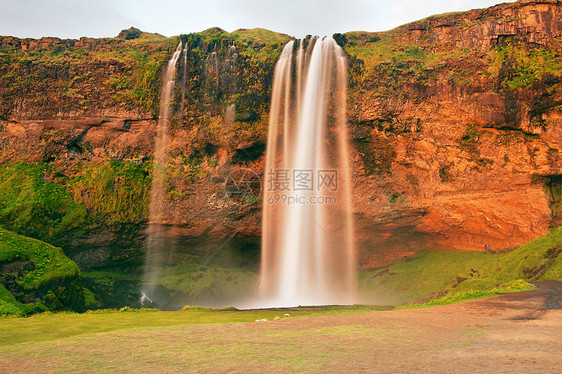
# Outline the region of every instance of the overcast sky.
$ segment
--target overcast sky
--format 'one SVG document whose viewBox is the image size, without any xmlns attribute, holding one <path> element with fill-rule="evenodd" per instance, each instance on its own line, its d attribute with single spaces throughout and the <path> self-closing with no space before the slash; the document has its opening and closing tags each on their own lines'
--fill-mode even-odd
<svg viewBox="0 0 562 374">
<path fill-rule="evenodd" d="M 0 35 L 38 38 L 44 36 L 55 36 L 63 38 L 96 37 L 115 37 L 120 30 L 134 26 L 145 31 L 171 36 L 204 30 L 210 27 L 218 26 L 230 32 L 240 28 L 250 28 L 261 27 L 299 37 L 309 34 L 323 35 L 351 31 L 382 31 L 435 14 L 488 7 L 503 2 L 491 0 L 0 0 Z"/>
</svg>

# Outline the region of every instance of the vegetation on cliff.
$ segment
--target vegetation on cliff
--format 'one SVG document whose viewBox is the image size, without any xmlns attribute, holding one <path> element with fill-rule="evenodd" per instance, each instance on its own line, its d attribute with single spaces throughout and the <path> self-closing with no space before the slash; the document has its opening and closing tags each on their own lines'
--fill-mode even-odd
<svg viewBox="0 0 562 374">
<path fill-rule="evenodd" d="M 84 232 L 102 225 L 117 223 L 138 223 L 146 220 L 151 176 L 150 164 L 137 164 L 119 161 L 96 164 L 76 165 L 71 169 L 58 169 L 57 165 L 17 163 L 3 165 L 0 169 L 0 225 L 20 234 L 52 242 L 56 242 L 63 237 Z"/>
<path fill-rule="evenodd" d="M 33 49 L 25 40 L 10 39 L 0 51 L 0 83 L 2 103 L 0 110 L 2 118 L 24 117 L 39 118 L 52 118 L 68 113 L 89 113 L 104 110 L 136 110 L 142 113 L 157 113 L 160 85 L 161 70 L 169 58 L 169 50 L 177 45 L 177 39 L 159 38 L 148 34 L 144 37 L 130 40 L 117 39 L 82 39 L 78 41 L 64 41 L 54 39 Z M 23 98 L 26 104 L 22 107 L 16 102 Z"/>
<path fill-rule="evenodd" d="M 0 225 L 8 229 L 30 237 L 45 239 L 62 234 L 67 235 L 70 231 L 81 227 L 84 223 L 87 212 L 85 208 L 74 201 L 71 194 L 62 186 L 46 178 L 49 168 L 45 165 L 17 163 L 3 165 L 0 169 Z"/>
</svg>

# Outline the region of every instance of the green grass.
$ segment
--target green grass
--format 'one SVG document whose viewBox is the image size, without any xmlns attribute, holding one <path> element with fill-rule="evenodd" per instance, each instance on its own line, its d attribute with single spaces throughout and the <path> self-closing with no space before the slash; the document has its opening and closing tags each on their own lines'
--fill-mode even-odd
<svg viewBox="0 0 562 374">
<path fill-rule="evenodd" d="M 416 258 L 390 266 L 386 272 L 374 277 L 374 281 L 378 282 L 380 286 L 393 296 L 399 304 L 422 302 L 437 297 L 443 291 L 455 283 L 458 276 L 465 276 L 469 273 L 471 268 L 478 268 L 484 265 L 493 255 L 480 252 L 442 252 L 421 254 Z M 369 277 L 362 281 L 364 289 L 377 289 L 377 285 Z"/>
<path fill-rule="evenodd" d="M 455 292 L 447 295 L 427 302 L 422 304 L 411 304 L 399 307 L 397 309 L 407 309 L 451 304 L 464 301 L 490 297 L 496 296 L 504 293 L 524 291 L 534 289 L 534 286 L 523 280 L 519 279 L 514 281 L 502 284 L 500 286 L 492 288 L 488 290 L 474 290 Z"/>
<path fill-rule="evenodd" d="M 279 33 L 265 29 L 261 28 L 256 28 L 252 29 L 240 29 L 229 34 L 242 40 L 256 41 L 270 44 L 281 43 L 286 43 L 292 39 L 292 38 L 284 34 Z"/>
<path fill-rule="evenodd" d="M 283 318 L 283 314 L 269 311 L 188 311 L 184 312 L 124 313 L 94 315 L 63 315 L 34 317 L 24 320 L 0 320 L 0 361 L 8 371 L 17 371 L 20 362 L 25 361 L 24 370 L 34 372 L 46 371 L 51 372 L 250 372 L 343 372 L 349 361 L 354 362 L 376 347 L 388 347 L 385 343 L 397 342 L 408 350 L 410 345 L 405 341 L 420 335 L 420 326 L 410 327 L 396 323 L 371 324 L 346 318 L 327 321 L 322 318 L 306 318 L 320 313 L 291 313 L 291 317 Z M 269 317 L 270 322 L 256 324 L 255 319 Z M 277 315 L 282 315 L 279 321 L 270 321 Z M 336 362 L 342 369 L 331 370 Z M 394 344 L 389 350 L 401 351 Z"/>
<path fill-rule="evenodd" d="M 220 299 L 241 297 L 249 295 L 255 292 L 255 286 L 258 275 L 254 272 L 237 268 L 228 268 L 217 266 L 201 266 L 199 263 L 187 262 L 169 268 L 165 268 L 159 273 L 158 282 L 158 286 L 163 286 L 172 293 L 186 296 L 186 297 L 194 302 L 203 298 L 207 298 Z M 150 273 L 146 279 L 151 279 Z"/>
<path fill-rule="evenodd" d="M 173 312 L 165 312 L 148 310 L 144 312 L 132 311 L 116 311 L 90 312 L 83 314 L 64 313 L 35 315 L 27 318 L 16 318 L 10 317 L 0 318 L 0 346 L 8 346 L 37 341 L 37 337 L 41 337 L 41 341 L 50 341 L 79 335 L 100 333 L 126 329 L 146 328 L 195 324 L 230 323 L 254 322 L 259 319 L 267 319 L 271 322 L 277 315 L 281 318 L 291 318 L 307 316 L 328 315 L 365 312 L 373 309 L 343 311 L 339 310 L 293 311 L 261 310 L 214 310 L 193 308 L 188 310 Z M 285 313 L 289 313 L 290 317 L 284 317 Z"/>
<path fill-rule="evenodd" d="M 400 304 L 425 303 L 431 300 L 442 299 L 438 303 L 496 294 L 500 292 L 506 292 L 527 289 L 527 281 L 550 280 L 562 280 L 562 256 L 560 256 L 562 245 L 562 226 L 544 236 L 537 238 L 522 246 L 505 253 L 469 252 L 421 252 L 415 257 L 407 261 L 395 264 L 372 274 L 372 278 L 363 277 L 362 282 L 363 289 L 379 290 L 383 289 Z"/>
</svg>

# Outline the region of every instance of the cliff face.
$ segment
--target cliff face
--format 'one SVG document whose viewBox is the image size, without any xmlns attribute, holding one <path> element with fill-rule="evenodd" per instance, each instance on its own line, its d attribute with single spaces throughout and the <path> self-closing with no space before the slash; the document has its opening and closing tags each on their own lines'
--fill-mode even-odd
<svg viewBox="0 0 562 374">
<path fill-rule="evenodd" d="M 562 32 L 562 22 L 558 16 L 560 4 L 559 0 L 521 0 L 514 3 L 506 3 L 485 9 L 477 9 L 462 13 L 430 17 L 407 25 L 401 39 L 404 43 L 432 45 L 434 51 L 456 48 L 467 48 L 475 51 L 486 52 L 489 48 L 503 43 L 507 40 L 516 40 L 531 44 L 543 46 L 552 44 L 554 38 L 559 37 Z"/>
<path fill-rule="evenodd" d="M 371 235 L 369 247 L 387 247 L 392 258 L 396 248 L 419 247 L 425 241 L 463 249 L 478 250 L 513 247 L 545 233 L 558 212 L 548 206 L 559 197 L 554 193 L 560 172 L 559 160 L 562 93 L 560 82 L 562 21 L 560 1 L 525 1 L 457 14 L 432 17 L 383 34 L 353 33 L 345 38 L 347 52 L 364 60 L 362 79 L 354 91 L 351 121 L 358 157 L 364 168 L 357 168 L 357 204 L 365 238 L 374 230 L 381 230 L 379 239 Z M 376 265 L 382 256 L 376 254 L 366 261 Z"/>
<path fill-rule="evenodd" d="M 558 224 L 561 172 L 559 152 L 562 146 L 562 2 L 554 1 L 521 1 L 481 10 L 432 17 L 383 33 L 351 33 L 335 36 L 348 54 L 350 71 L 349 126 L 353 144 L 355 206 L 362 263 L 373 268 L 428 246 L 476 250 L 514 247 L 546 232 L 549 226 Z M 162 70 L 179 39 L 188 44 L 188 58 L 179 62 L 168 173 L 168 222 L 183 225 L 187 236 L 227 236 L 235 232 L 259 236 L 261 203 L 241 203 L 224 195 L 224 179 L 240 166 L 262 174 L 272 70 L 277 56 L 288 37 L 259 30 L 242 30 L 230 34 L 214 29 L 170 39 L 150 35 L 73 41 L 55 39 L 23 40 L 10 37 L 0 37 L 0 159 L 2 163 L 25 162 L 41 165 L 45 182 L 64 187 L 72 200 L 85 207 L 84 221 L 87 227 L 145 222 L 148 182 L 134 184 L 142 174 L 149 180 Z M 143 192 L 131 195 L 131 212 L 98 197 L 107 193 L 117 201 L 130 190 Z M 83 239 L 53 238 L 76 249 L 87 240 L 96 241 L 82 230 Z M 6 225 L 16 210 L 4 197 L 0 221 Z M 235 103 L 236 116 L 230 119 L 226 109 Z M 58 208 L 47 214 L 64 216 L 67 210 Z M 234 58 L 229 48 L 234 44 L 237 50 Z M 0 182 L 9 183 L 8 174 Z"/>
</svg>

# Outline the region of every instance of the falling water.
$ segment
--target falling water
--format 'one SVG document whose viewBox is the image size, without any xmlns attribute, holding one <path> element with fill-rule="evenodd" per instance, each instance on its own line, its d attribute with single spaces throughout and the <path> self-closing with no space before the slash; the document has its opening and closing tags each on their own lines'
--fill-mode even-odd
<svg viewBox="0 0 562 374">
<path fill-rule="evenodd" d="M 265 306 L 280 306 L 346 304 L 354 302 L 356 286 L 349 157 L 346 121 L 347 69 L 343 51 L 331 37 L 313 38 L 305 49 L 301 40 L 295 48 L 295 42 L 289 42 L 285 47 L 275 68 L 274 75 L 266 164 L 266 185 L 264 197 L 261 276 L 260 289 Z"/>
<path fill-rule="evenodd" d="M 237 89 L 237 66 L 238 54 L 234 44 L 229 46 L 226 53 L 226 59 L 225 57 L 223 72 L 221 76 L 224 77 L 225 81 L 224 88 L 225 86 L 225 95 L 228 100 L 236 93 Z"/>
<path fill-rule="evenodd" d="M 205 80 L 205 97 L 207 104 L 212 103 L 219 89 L 219 76 L 220 72 L 219 67 L 219 59 L 218 54 L 215 49 L 206 57 L 205 62 L 205 68 L 204 72 Z"/>
<path fill-rule="evenodd" d="M 154 298 L 153 294 L 156 281 L 159 275 L 160 267 L 166 256 L 162 239 L 164 235 L 162 222 L 164 217 L 166 205 L 165 182 L 165 173 L 169 140 L 169 133 L 172 103 L 172 96 L 174 91 L 176 71 L 176 63 L 180 56 L 182 48 L 181 41 L 173 54 L 166 67 L 163 86 L 162 88 L 155 144 L 153 174 L 150 199 L 149 212 L 149 224 L 147 229 L 146 252 L 146 264 L 141 303 Z"/>
<path fill-rule="evenodd" d="M 224 100 L 231 100 L 237 92 L 237 62 L 238 54 L 234 44 L 229 46 L 226 53 L 226 57 L 224 61 L 224 68 L 221 76 L 224 77 Z M 224 127 L 226 132 L 229 133 L 235 120 L 236 112 L 236 107 L 234 102 L 227 105 L 224 116 Z"/>
<path fill-rule="evenodd" d="M 180 89 L 181 93 L 180 107 L 179 118 L 182 119 L 184 114 L 185 106 L 186 87 L 187 71 L 187 60 L 188 48 L 187 50 L 188 45 L 189 44 L 185 43 L 182 53 L 183 53 L 183 72 L 182 76 Z"/>
</svg>

